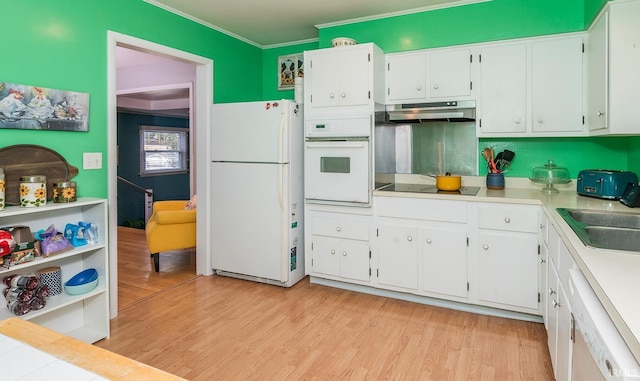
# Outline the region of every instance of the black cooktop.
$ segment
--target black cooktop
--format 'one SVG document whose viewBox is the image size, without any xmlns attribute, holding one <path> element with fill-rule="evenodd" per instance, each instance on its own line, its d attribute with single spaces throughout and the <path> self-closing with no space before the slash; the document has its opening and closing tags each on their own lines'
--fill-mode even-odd
<svg viewBox="0 0 640 381">
<path fill-rule="evenodd" d="M 396 183 L 392 183 L 375 189 L 381 191 L 404 192 L 420 193 L 441 194 L 449 194 L 453 195 L 457 194 L 462 195 L 468 195 L 475 196 L 478 192 L 480 188 L 476 187 L 463 186 L 457 191 L 443 191 L 437 189 L 436 185 L 422 184 L 414 184 Z"/>
</svg>

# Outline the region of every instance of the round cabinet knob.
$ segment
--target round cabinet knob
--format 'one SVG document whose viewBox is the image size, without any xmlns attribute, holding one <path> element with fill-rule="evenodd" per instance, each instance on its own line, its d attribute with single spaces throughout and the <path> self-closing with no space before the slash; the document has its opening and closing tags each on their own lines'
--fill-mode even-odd
<svg viewBox="0 0 640 381">
<path fill-rule="evenodd" d="M 342 256 L 347 256 L 347 252 L 345 251 L 343 251 L 342 254 Z"/>
<path fill-rule="evenodd" d="M 346 93 L 342 92 L 344 93 L 341 93 L 341 97 L 344 98 L 346 97 Z"/>
<path fill-rule="evenodd" d="M 336 253 L 335 249 L 332 249 L 331 252 L 332 256 L 333 255 Z"/>
<path fill-rule="evenodd" d="M 489 249 L 489 245 L 487 244 L 483 244 L 483 246 L 482 246 L 484 250 L 488 250 Z"/>
<path fill-rule="evenodd" d="M 329 97 L 333 99 L 335 96 L 332 92 L 329 96 L 331 96 Z"/>
<path fill-rule="evenodd" d="M 543 124 L 543 119 L 542 118 L 538 118 L 537 121 L 538 124 Z"/>
<path fill-rule="evenodd" d="M 336 226 L 336 231 L 339 232 L 341 231 L 341 227 L 339 225 L 337 228 Z"/>
<path fill-rule="evenodd" d="M 511 218 L 507 217 L 504 219 L 505 223 L 510 223 L 510 219 Z"/>
<path fill-rule="evenodd" d="M 433 88 L 436 90 L 439 88 L 438 84 L 434 84 Z"/>
<path fill-rule="evenodd" d="M 429 245 L 430 244 L 432 243 L 432 239 L 431 238 L 427 238 L 426 241 Z"/>
<path fill-rule="evenodd" d="M 419 91 L 422 89 L 422 86 L 419 85 L 415 88 Z"/>
<path fill-rule="evenodd" d="M 407 241 L 411 242 L 412 240 L 412 236 L 407 236 Z"/>
<path fill-rule="evenodd" d="M 515 124 L 521 124 L 522 120 L 521 118 L 517 118 L 514 120 Z"/>
</svg>

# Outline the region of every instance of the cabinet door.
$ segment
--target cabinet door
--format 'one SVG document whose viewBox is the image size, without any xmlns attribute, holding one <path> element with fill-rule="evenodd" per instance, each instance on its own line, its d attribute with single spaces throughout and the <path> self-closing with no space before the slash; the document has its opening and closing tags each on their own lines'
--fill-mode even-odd
<svg viewBox="0 0 640 381">
<path fill-rule="evenodd" d="M 418 229 L 414 226 L 409 226 L 381 224 L 378 229 L 378 282 L 382 284 L 412 289 L 418 289 Z"/>
<path fill-rule="evenodd" d="M 578 36 L 556 40 L 537 41 L 532 43 L 531 47 L 532 51 L 532 132 L 581 132 L 583 128 L 583 96 L 582 85 L 583 81 L 582 70 L 582 37 Z"/>
<path fill-rule="evenodd" d="M 557 378 L 557 358 L 558 348 L 557 344 L 558 330 L 558 315 L 559 295 L 559 280 L 555 269 L 551 262 L 549 262 L 548 269 L 548 279 L 547 302 L 547 320 L 545 321 L 547 329 L 548 346 L 554 374 Z"/>
<path fill-rule="evenodd" d="M 311 96 L 309 101 L 311 106 L 315 108 L 328 107 L 334 107 L 339 105 L 340 77 L 339 73 L 340 63 L 339 52 L 335 51 L 318 51 L 311 55 L 310 69 L 307 74 L 310 80 Z"/>
<path fill-rule="evenodd" d="M 509 45 L 502 45 L 482 48 L 480 61 L 481 69 L 481 114 L 480 127 L 481 133 L 517 133 L 526 131 L 526 89 L 527 51 L 525 43 Z"/>
<path fill-rule="evenodd" d="M 432 52 L 429 56 L 429 63 L 430 98 L 447 98 L 467 96 L 471 95 L 471 54 L 470 49 L 457 49 Z"/>
<path fill-rule="evenodd" d="M 312 249 L 312 271 L 315 273 L 331 275 L 336 276 L 340 276 L 340 260 L 339 256 L 340 250 L 340 240 L 333 238 L 313 236 Z"/>
<path fill-rule="evenodd" d="M 504 233 L 491 231 L 481 231 L 478 236 L 480 246 L 478 252 L 478 294 L 480 300 L 531 309 L 538 310 L 538 290 L 537 235 L 527 234 Z"/>
<path fill-rule="evenodd" d="M 588 42 L 586 46 L 586 53 L 588 76 L 588 96 L 586 117 L 589 130 L 597 130 L 607 128 L 608 112 L 607 97 L 608 99 L 608 87 L 607 64 L 608 57 L 607 48 L 608 20 L 608 11 L 604 11 L 594 23 L 589 32 Z"/>
<path fill-rule="evenodd" d="M 468 276 L 467 271 L 467 235 L 464 228 L 426 228 L 422 230 L 422 256 L 423 260 L 422 271 L 422 287 L 423 291 L 461 297 L 467 297 L 468 292 L 467 287 Z"/>
<path fill-rule="evenodd" d="M 339 100 L 340 106 L 357 106 L 369 104 L 371 93 L 370 80 L 372 75 L 371 70 L 371 52 L 366 49 L 357 49 L 341 52 L 340 56 L 339 73 L 340 81 Z"/>
<path fill-rule="evenodd" d="M 570 374 L 572 366 L 572 319 L 571 308 L 565 291 L 560 283 L 558 287 L 559 303 L 557 307 L 557 342 L 556 365 L 556 381 L 568 381 L 572 379 Z"/>
<path fill-rule="evenodd" d="M 370 275 L 370 248 L 368 243 L 360 241 L 348 241 L 341 241 L 340 252 L 340 276 L 346 278 L 363 281 L 369 281 Z"/>
<path fill-rule="evenodd" d="M 387 103 L 397 103 L 401 101 L 424 101 L 426 97 L 426 53 L 416 53 L 414 54 L 392 55 L 387 57 Z"/>
</svg>

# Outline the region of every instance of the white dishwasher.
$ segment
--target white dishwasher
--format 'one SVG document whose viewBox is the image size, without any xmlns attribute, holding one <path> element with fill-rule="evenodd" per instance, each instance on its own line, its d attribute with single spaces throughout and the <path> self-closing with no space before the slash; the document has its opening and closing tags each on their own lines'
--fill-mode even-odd
<svg viewBox="0 0 640 381">
<path fill-rule="evenodd" d="M 572 381 L 607 381 L 640 380 L 640 366 L 632 354 L 581 271 L 577 269 L 570 269 L 570 287 L 573 293 L 574 339 L 572 361 Z"/>
</svg>

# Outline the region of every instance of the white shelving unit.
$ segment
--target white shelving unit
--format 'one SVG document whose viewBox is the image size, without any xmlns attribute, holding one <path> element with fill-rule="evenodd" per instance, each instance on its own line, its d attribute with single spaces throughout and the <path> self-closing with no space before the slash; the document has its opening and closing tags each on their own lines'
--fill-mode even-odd
<svg viewBox="0 0 640 381">
<path fill-rule="evenodd" d="M 25 274 L 34 273 L 46 267 L 60 266 L 63 284 L 74 275 L 87 268 L 95 268 L 99 275 L 98 286 L 90 292 L 80 295 L 69 295 L 64 292 L 48 298 L 46 305 L 42 310 L 32 311 L 22 316 L 22 318 L 69 336 L 90 343 L 109 337 L 109 259 L 108 240 L 107 203 L 106 199 L 92 198 L 80 198 L 74 203 L 49 203 L 45 206 L 33 208 L 25 208 L 18 206 L 10 206 L 0 213 L 0 228 L 19 225 L 28 226 L 34 234 L 41 229 L 45 229 L 53 224 L 58 231 L 62 231 L 67 223 L 89 222 L 97 225 L 99 233 L 99 243 L 94 245 L 85 245 L 63 253 L 46 257 L 38 257 L 33 261 L 0 270 L 0 279 L 12 274 Z M 0 320 L 16 316 L 5 307 L 0 307 Z"/>
</svg>

